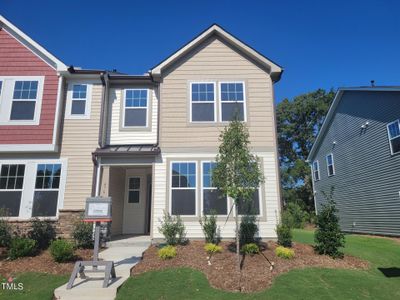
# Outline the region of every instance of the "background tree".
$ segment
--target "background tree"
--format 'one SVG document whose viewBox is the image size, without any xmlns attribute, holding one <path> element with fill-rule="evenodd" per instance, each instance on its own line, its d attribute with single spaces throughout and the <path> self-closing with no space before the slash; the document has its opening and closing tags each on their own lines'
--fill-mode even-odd
<svg viewBox="0 0 400 300">
<path fill-rule="evenodd" d="M 212 179 L 215 186 L 225 195 L 233 199 L 235 212 L 236 234 L 236 243 L 237 263 L 238 269 L 240 272 L 240 249 L 239 226 L 239 215 L 238 206 L 240 201 L 248 202 L 251 201 L 253 193 L 257 190 L 259 186 L 264 179 L 260 167 L 260 161 L 258 157 L 250 152 L 249 144 L 250 145 L 248 129 L 244 123 L 236 118 L 225 127 L 219 138 L 220 143 L 219 152 L 216 158 L 216 166 L 214 170 Z"/>
<path fill-rule="evenodd" d="M 291 101 L 285 99 L 277 105 L 277 123 L 279 152 L 280 156 L 281 177 L 281 181 L 283 189 L 283 198 L 285 203 L 296 202 L 309 212 L 314 210 L 311 176 L 310 168 L 306 160 L 335 94 L 332 89 L 328 92 L 322 89 L 298 96 Z"/>
</svg>

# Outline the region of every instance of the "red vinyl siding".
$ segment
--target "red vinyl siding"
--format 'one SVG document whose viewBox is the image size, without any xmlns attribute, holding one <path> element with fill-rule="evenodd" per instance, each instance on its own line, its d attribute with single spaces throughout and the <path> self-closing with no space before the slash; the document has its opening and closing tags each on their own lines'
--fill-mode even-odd
<svg viewBox="0 0 400 300">
<path fill-rule="evenodd" d="M 23 45 L 5 30 L 0 29 L 0 76 L 45 76 L 44 83 L 40 120 L 39 125 L 18 125 L 12 126 L 4 125 L 0 125 L 0 144 L 52 144 L 53 133 L 55 118 L 58 84 L 58 78 L 56 70 L 51 67 L 40 58 Z"/>
</svg>

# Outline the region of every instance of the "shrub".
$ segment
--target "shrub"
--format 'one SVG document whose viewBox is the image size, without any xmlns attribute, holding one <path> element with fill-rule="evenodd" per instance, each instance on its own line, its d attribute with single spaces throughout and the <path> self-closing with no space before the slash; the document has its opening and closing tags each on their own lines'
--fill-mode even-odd
<svg viewBox="0 0 400 300">
<path fill-rule="evenodd" d="M 253 255 L 259 253 L 260 250 L 258 245 L 254 243 L 248 243 L 250 244 L 245 244 L 241 249 L 242 252 L 246 254 Z"/>
<path fill-rule="evenodd" d="M 5 220 L 1 219 L 0 220 L 0 247 L 4 247 L 8 248 L 10 245 L 12 237 L 11 232 L 11 226 Z M 1 213 L 0 216 L 1 218 Z"/>
<path fill-rule="evenodd" d="M 37 252 L 37 242 L 34 240 L 27 238 L 22 238 L 16 237 L 11 240 L 11 242 L 8 254 L 11 260 L 13 260 L 21 257 L 32 256 L 36 254 Z"/>
<path fill-rule="evenodd" d="M 291 228 L 285 224 L 279 224 L 276 229 L 278 240 L 278 244 L 284 247 L 291 247 L 292 245 L 292 235 Z"/>
<path fill-rule="evenodd" d="M 343 254 L 340 250 L 341 247 L 344 247 L 345 243 L 345 239 L 344 235 L 341 231 L 339 223 L 339 218 L 337 214 L 338 210 L 333 199 L 333 190 L 332 188 L 330 194 L 323 193 L 327 201 L 326 203 L 322 205 L 320 210 L 317 216 L 316 224 L 317 228 L 314 234 L 314 239 L 316 243 L 314 247 L 315 251 L 319 254 L 324 255 L 328 255 L 334 258 L 342 258 Z"/>
<path fill-rule="evenodd" d="M 42 221 L 38 219 L 36 219 L 32 221 L 32 228 L 28 235 L 28 237 L 36 241 L 38 249 L 39 249 L 43 250 L 48 248 L 51 242 L 55 239 L 55 234 L 56 236 L 55 230 L 53 226 L 50 222 L 46 221 Z"/>
<path fill-rule="evenodd" d="M 204 215 L 199 221 L 201 226 L 204 234 L 206 243 L 217 243 L 219 242 L 219 238 L 217 232 L 217 217 L 214 211 L 212 211 L 210 216 Z"/>
<path fill-rule="evenodd" d="M 54 260 L 54 261 L 59 262 L 58 263 L 71 261 L 74 257 L 74 245 L 70 242 L 66 240 L 60 239 L 52 241 L 52 242 L 50 246 L 50 252 Z"/>
<path fill-rule="evenodd" d="M 158 254 L 159 258 L 164 259 L 162 260 L 170 259 L 176 256 L 177 255 L 176 248 L 176 247 L 169 245 L 158 250 Z"/>
<path fill-rule="evenodd" d="M 282 215 L 282 222 L 291 228 L 304 228 L 305 224 L 309 221 L 310 217 L 308 213 L 302 209 L 302 207 L 298 204 L 294 202 L 290 202 L 286 207 Z"/>
<path fill-rule="evenodd" d="M 207 243 L 204 247 L 205 251 L 209 254 L 211 254 L 218 253 L 222 251 L 222 247 L 212 243 Z"/>
<path fill-rule="evenodd" d="M 94 244 L 93 235 L 93 227 L 92 223 L 85 222 L 81 221 L 80 221 L 76 223 L 75 223 L 72 235 L 74 239 L 75 243 L 78 248 L 82 248 L 87 249 L 93 248 Z"/>
<path fill-rule="evenodd" d="M 292 249 L 291 249 L 285 247 L 279 246 L 275 249 L 275 253 L 278 257 L 286 259 L 290 259 L 294 258 L 295 254 L 294 250 Z"/>
<path fill-rule="evenodd" d="M 185 233 L 185 227 L 180 217 L 181 216 L 171 216 L 168 212 L 164 211 L 164 215 L 162 220 L 160 220 L 161 226 L 158 228 L 159 232 L 163 234 L 167 244 L 170 245 L 184 244 L 186 242 Z"/>
<path fill-rule="evenodd" d="M 257 220 L 256 216 L 252 215 L 244 215 L 241 220 L 239 232 L 240 234 L 239 240 L 241 245 L 252 243 L 256 243 L 255 236 L 258 231 Z"/>
</svg>

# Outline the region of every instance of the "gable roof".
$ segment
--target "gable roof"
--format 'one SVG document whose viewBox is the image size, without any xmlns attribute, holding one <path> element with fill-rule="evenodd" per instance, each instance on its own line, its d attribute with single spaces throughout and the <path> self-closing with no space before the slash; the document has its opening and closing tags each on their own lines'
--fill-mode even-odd
<svg viewBox="0 0 400 300">
<path fill-rule="evenodd" d="M 46 49 L 39 44 L 33 40 L 23 32 L 4 17 L 0 14 L 0 28 L 3 29 L 11 35 L 35 54 L 48 64 L 58 71 L 67 71 L 67 66 L 57 58 L 46 50 Z"/>
<path fill-rule="evenodd" d="M 271 77 L 274 82 L 279 81 L 282 73 L 283 72 L 283 68 L 271 60 L 237 38 L 235 37 L 217 24 L 213 24 L 208 28 L 192 40 L 179 49 L 177 51 L 155 66 L 149 71 L 153 76 L 157 77 L 161 76 L 162 71 L 169 66 L 178 60 L 182 56 L 186 54 L 190 51 L 194 49 L 200 44 L 212 35 L 216 35 L 222 38 L 226 41 L 231 45 L 247 55 L 253 59 L 258 63 L 268 69 Z"/>
<path fill-rule="evenodd" d="M 307 161 L 310 162 L 312 161 L 320 144 L 321 144 L 326 133 L 329 128 L 330 124 L 334 117 L 336 113 L 336 109 L 341 101 L 344 92 L 349 91 L 360 91 L 358 92 L 373 91 L 377 92 L 384 91 L 400 91 L 400 86 L 375 86 L 373 87 L 355 87 L 339 88 L 331 105 L 326 116 L 319 132 L 313 145 L 307 158 Z"/>
</svg>

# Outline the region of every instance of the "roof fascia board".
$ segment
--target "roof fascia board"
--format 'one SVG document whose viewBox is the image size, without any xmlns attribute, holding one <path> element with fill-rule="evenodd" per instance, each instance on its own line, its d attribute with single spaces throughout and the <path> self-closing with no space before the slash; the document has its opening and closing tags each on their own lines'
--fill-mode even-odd
<svg viewBox="0 0 400 300">
<path fill-rule="evenodd" d="M 227 32 L 217 25 L 213 25 L 208 29 L 206 30 L 197 37 L 188 43 L 176 52 L 167 58 L 159 64 L 150 70 L 151 74 L 155 76 L 160 76 L 163 69 L 171 64 L 177 60 L 177 59 L 196 47 L 198 45 L 210 36 L 215 33 L 226 40 L 231 44 L 263 65 L 267 66 L 270 70 L 271 74 L 281 73 L 283 71 L 282 68 L 253 49 Z"/>
<path fill-rule="evenodd" d="M 23 45 L 52 67 L 58 71 L 63 71 L 67 70 L 67 66 L 43 47 L 32 39 L 18 28 L 0 14 L 0 27 L 10 34 L 15 38 Z"/>
</svg>

